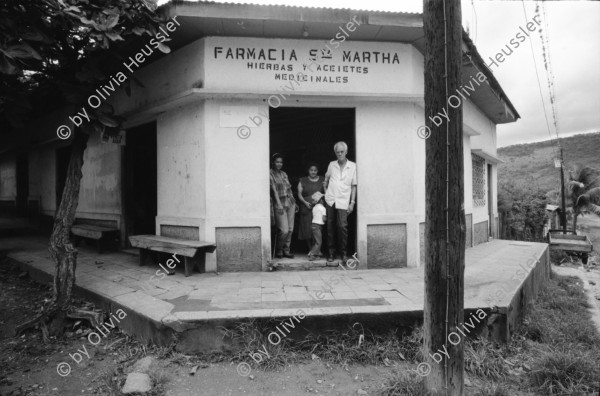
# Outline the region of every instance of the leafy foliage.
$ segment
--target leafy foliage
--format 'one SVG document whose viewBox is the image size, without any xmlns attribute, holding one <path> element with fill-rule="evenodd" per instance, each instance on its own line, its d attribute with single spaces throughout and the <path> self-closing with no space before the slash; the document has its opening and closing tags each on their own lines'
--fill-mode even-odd
<svg viewBox="0 0 600 396">
<path fill-rule="evenodd" d="M 2 130 L 23 127 L 26 120 L 33 114 L 46 112 L 67 104 L 81 105 L 89 93 L 108 80 L 116 65 L 121 62 L 118 52 L 128 37 L 156 34 L 161 19 L 154 13 L 155 3 L 145 0 L 4 0 L 0 13 L 0 125 Z M 105 104 L 91 113 L 94 121 L 87 125 L 87 132 L 103 130 L 105 126 L 113 126 L 120 121 L 112 116 L 112 108 Z M 169 48 L 163 45 L 159 49 L 167 53 Z"/>
<path fill-rule="evenodd" d="M 505 239 L 531 241 L 542 241 L 544 225 L 547 219 L 546 207 L 547 201 L 546 193 L 537 188 L 530 182 L 511 179 L 512 180 L 503 180 L 499 183 L 498 206 L 502 222 L 502 227 L 501 238 Z"/>
<path fill-rule="evenodd" d="M 121 65 L 120 52 L 127 53 L 126 36 L 156 35 L 160 20 L 154 12 L 155 4 L 146 0 L 4 0 L 0 12 L 0 130 L 14 132 L 24 126 L 26 119 L 69 105 L 80 106 L 92 91 L 109 80 L 109 76 Z M 83 154 L 90 134 L 119 126 L 122 120 L 114 116 L 112 107 L 107 102 L 96 108 L 91 108 L 86 117 L 89 122 L 83 123 L 75 132 L 75 138 L 72 142 L 72 151 L 61 201 L 56 213 L 50 244 L 50 251 L 56 266 L 53 298 L 38 316 L 18 326 L 21 331 L 40 322 L 44 326 L 50 322 L 51 334 L 59 334 L 66 323 L 63 309 L 69 305 L 75 277 L 76 251 L 69 239 L 70 228 L 75 217 L 82 174 Z M 164 52 L 170 51 L 166 46 L 158 47 Z"/>
<path fill-rule="evenodd" d="M 577 217 L 589 214 L 600 216 L 600 170 L 587 166 L 583 166 L 576 164 L 570 169 L 566 169 L 567 176 L 565 182 L 565 198 L 567 214 L 572 224 L 573 229 L 577 230 Z M 547 196 L 549 203 L 561 206 L 561 198 L 560 189 L 548 191 Z"/>
<path fill-rule="evenodd" d="M 574 216 L 573 223 L 573 227 L 575 230 L 577 216 L 592 213 L 600 217 L 600 171 L 587 166 L 576 166 L 575 169 L 569 171 L 569 178 L 567 186 L 571 205 L 570 206 Z"/>
</svg>

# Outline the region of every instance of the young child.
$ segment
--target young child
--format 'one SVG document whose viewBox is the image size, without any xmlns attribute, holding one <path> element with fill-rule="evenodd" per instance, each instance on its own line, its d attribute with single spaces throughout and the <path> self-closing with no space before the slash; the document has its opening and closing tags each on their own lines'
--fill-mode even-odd
<svg viewBox="0 0 600 396">
<path fill-rule="evenodd" d="M 313 217 L 311 226 L 312 232 L 313 245 L 309 255 L 309 261 L 313 261 L 321 258 L 322 233 L 326 220 L 326 209 L 323 203 L 324 194 L 320 192 L 316 192 L 311 197 L 314 204 L 315 204 L 312 210 Z"/>
</svg>

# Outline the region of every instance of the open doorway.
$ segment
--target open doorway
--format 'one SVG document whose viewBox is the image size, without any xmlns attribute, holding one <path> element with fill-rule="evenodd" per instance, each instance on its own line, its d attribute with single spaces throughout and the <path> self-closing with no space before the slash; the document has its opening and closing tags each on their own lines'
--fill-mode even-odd
<svg viewBox="0 0 600 396">
<path fill-rule="evenodd" d="M 332 108 L 280 107 L 270 109 L 270 154 L 277 152 L 282 154 L 284 158 L 284 164 L 283 169 L 288 175 L 296 198 L 298 193 L 297 188 L 300 178 L 308 175 L 307 166 L 312 162 L 318 164 L 319 176 L 324 176 L 327 170 L 328 164 L 336 159 L 333 148 L 336 142 L 345 141 L 348 145 L 348 151 L 347 158 L 356 163 L 355 126 L 355 108 Z M 300 223 L 299 214 L 296 214 L 294 231 L 291 248 L 297 259 L 308 258 L 308 249 L 306 241 L 298 239 L 298 228 Z M 356 250 L 356 210 L 348 218 L 348 254 L 352 255 Z M 324 227 L 322 253 L 327 254 L 327 235 Z M 271 244 L 275 243 L 274 237 Z"/>
<path fill-rule="evenodd" d="M 127 142 L 124 151 L 123 174 L 123 203 L 126 237 L 125 247 L 129 247 L 128 236 L 146 234 L 155 235 L 155 221 L 157 213 L 157 136 L 156 123 L 152 122 L 127 130 L 126 135 Z"/>
</svg>

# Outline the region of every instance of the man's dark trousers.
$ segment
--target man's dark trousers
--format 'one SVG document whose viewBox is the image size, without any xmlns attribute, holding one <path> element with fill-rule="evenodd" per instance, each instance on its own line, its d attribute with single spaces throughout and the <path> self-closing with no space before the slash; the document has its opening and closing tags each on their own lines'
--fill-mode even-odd
<svg viewBox="0 0 600 396">
<path fill-rule="evenodd" d="M 326 202 L 327 220 L 328 250 L 330 255 L 334 255 L 336 250 L 336 234 L 337 236 L 337 246 L 341 255 L 343 256 L 347 255 L 348 220 L 347 222 L 348 214 L 347 209 L 339 209 L 335 208 L 335 204 L 330 207 Z"/>
</svg>

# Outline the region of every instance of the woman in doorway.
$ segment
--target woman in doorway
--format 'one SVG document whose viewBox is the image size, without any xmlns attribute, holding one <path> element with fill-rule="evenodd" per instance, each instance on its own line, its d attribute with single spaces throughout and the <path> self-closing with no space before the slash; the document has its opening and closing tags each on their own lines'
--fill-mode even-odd
<svg viewBox="0 0 600 396">
<path fill-rule="evenodd" d="M 296 203 L 292 191 L 288 176 L 282 169 L 283 165 L 283 156 L 276 152 L 271 158 L 270 183 L 273 194 L 274 211 L 276 226 L 277 224 L 276 258 L 293 258 L 294 256 L 290 251 L 292 234 L 294 227 L 294 219 L 296 208 Z"/>
<path fill-rule="evenodd" d="M 323 186 L 324 177 L 318 175 L 318 165 L 313 162 L 307 166 L 308 176 L 300 178 L 298 186 L 298 198 L 300 202 L 300 221 L 298 233 L 298 239 L 306 241 L 309 252 L 312 248 L 312 211 L 313 205 L 311 196 L 317 192 L 324 193 Z"/>
</svg>

